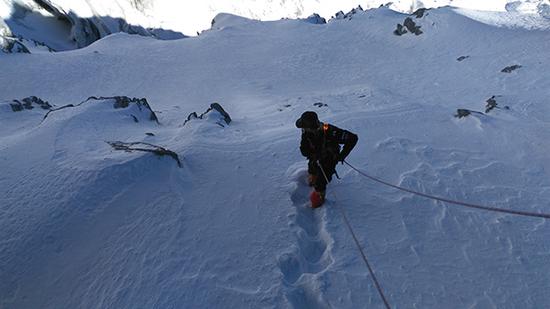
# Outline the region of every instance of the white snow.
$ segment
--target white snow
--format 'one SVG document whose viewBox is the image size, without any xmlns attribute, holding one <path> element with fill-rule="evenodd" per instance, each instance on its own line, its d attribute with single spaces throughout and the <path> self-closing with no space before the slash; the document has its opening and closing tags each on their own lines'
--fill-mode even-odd
<svg viewBox="0 0 550 309">
<path fill-rule="evenodd" d="M 328 19 L 340 11 L 346 12 L 360 5 L 366 10 L 388 4 L 391 9 L 402 12 L 410 13 L 419 8 L 434 8 L 446 6 L 486 11 L 502 11 L 514 9 L 518 12 L 547 14 L 548 0 L 523 0 L 519 1 L 501 0 L 396 0 L 392 1 L 384 0 L 342 0 L 338 1 L 324 0 L 289 0 L 283 1 L 261 0 L 245 0 L 237 1 L 215 0 L 190 1 L 156 0 L 52 0 L 52 4 L 66 12 L 73 12 L 80 17 L 111 17 L 124 18 L 129 24 L 150 27 L 179 31 L 189 36 L 210 28 L 211 20 L 219 13 L 228 13 L 260 20 L 278 20 L 282 18 L 306 18 L 315 12 Z M 0 5 L 0 16 L 7 19 L 11 16 L 13 3 L 21 3 L 28 7 L 39 8 L 32 0 L 1 0 Z M 50 15 L 44 10 L 37 10 L 44 15 Z"/>
<path fill-rule="evenodd" d="M 409 16 L 382 8 L 319 26 L 298 20 L 261 22 L 220 14 L 216 28 L 195 37 L 170 42 L 123 34 L 112 35 L 80 50 L 50 54 L 12 54 L 0 58 L 0 308 L 382 308 L 383 304 L 337 208 L 344 207 L 392 308 L 544 308 L 550 306 L 550 245 L 547 240 L 550 230 L 547 220 L 485 212 L 439 203 L 376 184 L 343 165 L 337 167 L 342 180 L 334 179 L 327 191 L 327 203 L 317 211 L 308 208 L 310 188 L 305 184 L 307 163 L 298 150 L 300 133 L 293 123 L 305 110 L 315 110 L 322 120 L 359 134 L 359 141 L 348 161 L 368 173 L 388 181 L 421 192 L 494 207 L 549 213 L 550 185 L 550 108 L 548 104 L 549 32 L 544 24 L 515 27 L 519 21 L 506 25 L 502 14 L 447 8 L 431 10 L 421 19 L 413 18 L 424 34 L 396 36 L 391 32 Z M 91 102 L 49 113 L 38 108 L 12 113 L 9 102 L 36 94 L 56 107 L 79 103 L 91 96 L 124 96 L 146 98 L 160 119 L 160 125 L 133 109 L 114 109 L 106 102 Z M 105 141 L 146 142 L 174 150 L 182 160 L 181 169 L 171 157 L 113 150 Z M 213 101 L 221 104 L 232 117 L 232 124 L 221 126 L 211 117 L 183 122 L 191 112 L 203 113 Z M 485 101 L 494 95 L 501 109 L 460 119 L 452 117 L 458 107 L 484 111 Z M 507 74 L 500 71 L 514 64 L 522 67 Z"/>
</svg>

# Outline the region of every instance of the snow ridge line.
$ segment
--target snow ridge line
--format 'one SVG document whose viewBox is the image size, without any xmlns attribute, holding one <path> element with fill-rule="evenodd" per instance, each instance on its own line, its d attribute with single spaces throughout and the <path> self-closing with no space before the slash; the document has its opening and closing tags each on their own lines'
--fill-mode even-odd
<svg viewBox="0 0 550 309">
<path fill-rule="evenodd" d="M 466 207 L 490 211 L 522 216 L 535 217 L 547 219 L 550 219 L 550 214 L 542 213 L 536 213 L 518 210 L 512 210 L 495 207 L 491 207 L 452 200 L 419 192 L 409 189 L 395 185 L 377 178 L 369 175 L 361 171 L 346 161 L 344 161 L 348 166 L 357 172 L 361 175 L 374 181 L 393 188 L 416 195 L 424 197 L 430 199 Z"/>
<path fill-rule="evenodd" d="M 342 215 L 344 221 L 365 263 L 377 290 L 384 304 L 387 309 L 392 309 L 385 295 L 370 263 L 369 262 L 364 249 L 362 247 L 349 221 L 344 208 L 343 207 L 339 207 L 337 203 L 333 203 L 340 211 Z M 317 162 L 318 165 L 327 183 L 330 182 L 323 168 L 319 162 Z M 337 198 L 335 192 L 332 192 L 336 200 Z"/>
</svg>

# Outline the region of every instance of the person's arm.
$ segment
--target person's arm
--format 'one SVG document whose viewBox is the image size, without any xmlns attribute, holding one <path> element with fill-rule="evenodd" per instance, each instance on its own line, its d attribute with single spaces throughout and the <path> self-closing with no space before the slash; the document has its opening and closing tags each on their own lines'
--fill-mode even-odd
<svg viewBox="0 0 550 309">
<path fill-rule="evenodd" d="M 313 150 L 308 139 L 302 134 L 300 146 L 300 150 L 303 156 L 309 159 L 312 159 L 313 154 Z"/>
<path fill-rule="evenodd" d="M 332 134 L 339 144 L 344 144 L 343 148 L 338 157 L 338 161 L 344 161 L 345 159 L 350 153 L 353 149 L 357 143 L 358 139 L 357 135 L 349 131 L 338 128 L 333 126 Z"/>
</svg>

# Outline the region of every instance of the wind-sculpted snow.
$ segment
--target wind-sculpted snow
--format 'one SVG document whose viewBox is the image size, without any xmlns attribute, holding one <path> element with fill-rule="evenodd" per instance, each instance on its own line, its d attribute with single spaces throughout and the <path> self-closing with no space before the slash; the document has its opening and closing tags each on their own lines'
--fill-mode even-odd
<svg viewBox="0 0 550 309">
<path fill-rule="evenodd" d="M 307 109 L 317 112 L 321 120 L 356 133 L 360 140 L 346 161 L 365 173 L 414 191 L 472 204 L 547 214 L 550 197 L 550 106 L 548 102 L 549 33 L 539 17 L 511 12 L 491 13 L 449 8 L 429 10 L 421 18 L 383 8 L 356 12 L 351 17 L 314 25 L 301 19 L 264 22 L 221 14 L 212 28 L 191 39 L 166 41 L 125 34 L 110 35 L 82 49 L 66 52 L 3 56 L 0 60 L 0 256 L 0 308 L 376 308 L 385 306 L 340 211 L 348 213 L 348 221 L 392 308 L 549 308 L 550 226 L 545 219 L 515 216 L 446 204 L 376 183 L 346 165 L 337 165 L 338 174 L 328 186 L 325 206 L 315 210 L 308 208 L 307 161 L 299 151 L 300 132 L 293 123 Z M 394 36 L 395 26 L 410 17 L 423 34 Z M 229 125 L 222 113 L 212 111 L 199 118 L 212 102 L 218 102 L 232 118 Z M 452 117 L 457 109 L 471 111 L 468 117 Z M 181 168 L 170 154 L 178 154 Z M 520 65 L 506 74 L 502 69 Z"/>
</svg>

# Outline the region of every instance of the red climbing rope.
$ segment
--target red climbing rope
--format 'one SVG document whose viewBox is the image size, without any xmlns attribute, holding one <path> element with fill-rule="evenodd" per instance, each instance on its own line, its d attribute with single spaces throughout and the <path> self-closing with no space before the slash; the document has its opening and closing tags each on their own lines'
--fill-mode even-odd
<svg viewBox="0 0 550 309">
<path fill-rule="evenodd" d="M 361 255 L 366 265 L 379 294 L 385 305 L 386 309 L 391 309 L 388 301 L 387 300 L 374 272 L 367 258 L 366 254 L 361 246 L 359 241 L 348 219 L 345 211 L 343 207 L 339 207 L 335 202 L 336 207 L 341 211 L 343 219 L 350 232 Z M 329 182 L 328 178 L 324 170 L 319 162 L 317 163 L 327 183 Z M 337 195 L 334 193 L 333 191 L 333 195 Z"/>
<path fill-rule="evenodd" d="M 518 210 L 512 210 L 486 206 L 451 200 L 449 199 L 435 196 L 419 192 L 392 184 L 367 174 L 358 169 L 346 161 L 344 161 L 348 166 L 360 174 L 374 181 L 394 188 L 403 191 L 434 200 L 466 207 L 480 209 L 489 211 L 505 213 L 509 214 L 541 218 L 550 219 L 550 214 L 540 213 L 536 213 Z"/>
</svg>

